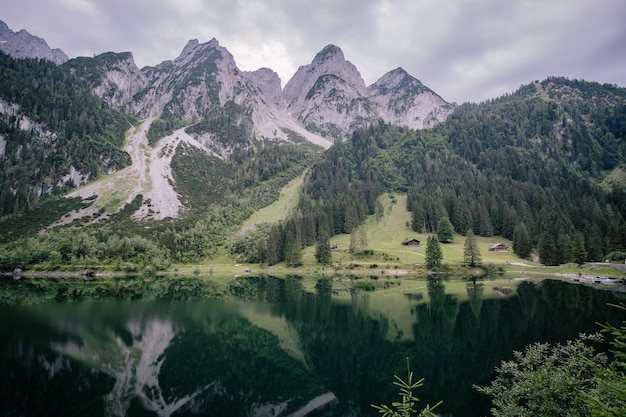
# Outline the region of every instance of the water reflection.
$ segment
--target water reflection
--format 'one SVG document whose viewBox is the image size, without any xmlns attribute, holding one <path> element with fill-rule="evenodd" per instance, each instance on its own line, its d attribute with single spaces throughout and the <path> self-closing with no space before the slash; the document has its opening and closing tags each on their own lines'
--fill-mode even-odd
<svg viewBox="0 0 626 417">
<path fill-rule="evenodd" d="M 199 388 L 192 393 L 174 400 L 167 401 L 159 384 L 159 376 L 164 359 L 163 355 L 177 333 L 171 320 L 156 318 L 150 318 L 144 322 L 134 319 L 127 322 L 126 329 L 131 338 L 130 345 L 118 334 L 109 329 L 91 330 L 83 326 L 74 326 L 70 323 L 65 323 L 63 330 L 71 335 L 71 340 L 64 343 L 52 343 L 53 349 L 64 355 L 75 359 L 114 378 L 115 382 L 111 392 L 106 395 L 106 415 L 117 416 L 126 416 L 132 399 L 139 399 L 144 407 L 159 416 L 168 417 L 203 391 L 211 387 L 214 382 Z"/>
<path fill-rule="evenodd" d="M 11 415 L 141 416 L 146 414 L 163 416 L 224 415 L 234 416 L 377 415 L 369 404 L 394 402 L 397 392 L 392 383 L 394 374 L 402 374 L 407 356 L 416 375 L 427 380 L 418 395 L 425 404 L 445 400 L 439 411 L 447 415 L 474 417 L 488 414 L 489 404 L 470 387 L 489 381 L 495 366 L 532 341 L 562 341 L 597 329 L 597 322 L 622 320 L 605 304 L 620 301 L 615 294 L 553 281 L 519 284 L 514 296 L 497 298 L 486 296 L 488 283 L 472 280 L 455 287 L 444 276 L 436 276 L 419 282 L 408 291 L 335 296 L 321 283 L 317 294 L 305 294 L 299 279 L 249 278 L 233 283 L 233 290 L 242 301 L 159 301 L 55 303 L 28 307 L 2 307 L 0 314 L 13 319 L 0 322 L 0 364 L 4 371 L 0 376 L 0 408 Z M 456 288 L 454 295 L 447 287 Z"/>
</svg>

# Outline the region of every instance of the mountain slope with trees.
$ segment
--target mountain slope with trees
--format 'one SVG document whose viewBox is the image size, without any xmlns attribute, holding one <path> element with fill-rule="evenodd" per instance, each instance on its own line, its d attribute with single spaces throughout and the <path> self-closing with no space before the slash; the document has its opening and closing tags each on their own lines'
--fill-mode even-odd
<svg viewBox="0 0 626 417">
<path fill-rule="evenodd" d="M 110 109 L 99 99 L 92 95 L 88 86 L 69 72 L 48 61 L 32 59 L 14 59 L 0 52 L 0 157 L 0 216 L 32 210 L 40 199 L 52 194 L 60 194 L 71 188 L 92 180 L 101 174 L 117 170 L 130 162 L 129 156 L 121 150 L 126 131 L 134 121 L 134 117 Z"/>
<path fill-rule="evenodd" d="M 570 262 L 584 254 L 585 261 L 602 260 L 612 252 L 626 251 L 626 189 L 621 182 L 609 188 L 602 186 L 604 178 L 616 169 L 623 168 L 626 154 L 626 89 L 608 85 L 558 78 L 551 79 L 521 87 L 517 92 L 485 103 L 463 105 L 445 122 L 432 129 L 413 131 L 383 124 L 356 131 L 347 142 L 336 143 L 312 169 L 307 179 L 298 209 L 289 220 L 275 227 L 267 240 L 269 264 L 288 259 L 293 250 L 288 244 L 310 245 L 319 231 L 328 228 L 334 233 L 349 233 L 368 215 L 375 214 L 377 197 L 383 192 L 406 192 L 414 231 L 436 234 L 440 219 L 449 218 L 456 232 L 463 234 L 470 230 L 481 236 L 501 235 L 512 241 L 522 257 L 529 257 L 529 244 L 537 248 L 542 262 L 548 265 Z"/>
</svg>

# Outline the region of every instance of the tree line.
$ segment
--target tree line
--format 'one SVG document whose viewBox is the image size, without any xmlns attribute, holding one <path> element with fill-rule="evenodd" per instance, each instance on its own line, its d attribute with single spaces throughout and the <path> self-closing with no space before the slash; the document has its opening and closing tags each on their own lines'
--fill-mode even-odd
<svg viewBox="0 0 626 417">
<path fill-rule="evenodd" d="M 296 266 L 299 250 L 324 238 L 326 229 L 332 235 L 352 232 L 367 216 L 375 213 L 376 199 L 384 192 L 406 192 L 408 208 L 412 214 L 411 228 L 419 233 L 436 233 L 441 218 L 448 218 L 455 232 L 464 234 L 469 230 L 480 236 L 500 235 L 513 241 L 515 253 L 527 259 L 535 248 L 543 264 L 554 265 L 570 262 L 601 261 L 611 254 L 626 251 L 626 186 L 619 183 L 607 188 L 602 181 L 609 170 L 625 166 L 626 89 L 557 78 L 524 87 L 512 95 L 481 104 L 464 104 L 445 122 L 432 129 L 413 131 L 380 123 L 354 132 L 348 140 L 336 142 L 310 170 L 297 208 L 289 219 L 273 228 L 265 245 L 268 264 L 284 261 Z"/>
<path fill-rule="evenodd" d="M 104 102 L 92 94 L 86 84 L 66 67 L 56 65 L 48 61 L 35 59 L 15 59 L 0 52 L 0 97 L 10 105 L 17 104 L 20 110 L 14 115 L 0 114 L 0 135 L 3 139 L 3 151 L 0 157 L 0 216 L 31 210 L 37 205 L 40 199 L 53 194 L 60 194 L 76 184 L 63 178 L 70 173 L 71 167 L 92 179 L 103 173 L 119 169 L 130 163 L 130 156 L 121 150 L 126 131 L 134 121 L 133 117 L 108 108 Z M 39 124 L 49 134 L 40 135 L 33 123 Z"/>
</svg>

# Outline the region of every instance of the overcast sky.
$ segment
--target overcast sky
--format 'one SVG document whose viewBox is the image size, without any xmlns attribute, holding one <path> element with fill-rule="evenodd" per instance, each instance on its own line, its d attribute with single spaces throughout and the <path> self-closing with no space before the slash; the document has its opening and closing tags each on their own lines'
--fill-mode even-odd
<svg viewBox="0 0 626 417">
<path fill-rule="evenodd" d="M 334 44 L 342 49 L 347 60 L 355 64 L 368 86 L 388 71 L 401 67 L 449 102 L 481 101 L 515 91 L 521 85 L 555 75 L 626 86 L 626 0 L 252 0 L 2 0 L 0 17 L 14 32 L 23 29 L 46 40 L 50 47 L 61 49 L 71 57 L 88 56 L 109 51 L 120 52 L 131 51 L 138 67 L 151 66 L 178 56 L 189 39 L 197 39 L 203 43 L 215 38 L 232 53 L 239 68 L 246 71 L 268 66 L 278 73 L 284 86 L 299 66 L 308 64 L 325 45 Z"/>
</svg>

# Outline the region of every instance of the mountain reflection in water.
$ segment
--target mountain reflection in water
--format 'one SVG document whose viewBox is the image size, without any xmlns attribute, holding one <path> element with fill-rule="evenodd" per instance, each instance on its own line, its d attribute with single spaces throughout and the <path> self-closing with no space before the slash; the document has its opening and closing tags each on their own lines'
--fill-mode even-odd
<svg viewBox="0 0 626 417">
<path fill-rule="evenodd" d="M 624 318 L 606 303 L 620 303 L 618 294 L 555 281 L 544 281 L 541 285 L 521 284 L 512 297 L 484 298 L 489 283 L 467 282 L 466 295 L 446 294 L 446 279 L 431 279 L 421 287 L 420 293 L 385 292 L 354 295 L 306 294 L 297 278 L 250 278 L 243 287 L 247 301 L 93 301 L 52 303 L 19 307 L 0 307 L 5 320 L 0 324 L 1 344 L 0 408 L 8 415 L 156 416 L 339 416 L 378 415 L 369 405 L 396 401 L 398 392 L 392 384 L 394 374 L 402 375 L 407 356 L 417 377 L 425 377 L 425 385 L 417 394 L 423 404 L 444 401 L 439 411 L 446 415 L 474 417 L 488 414 L 489 401 L 472 389 L 472 384 L 483 384 L 493 378 L 495 365 L 533 341 L 555 342 L 575 338 L 579 332 L 597 332 L 597 322 L 618 322 Z"/>
</svg>

